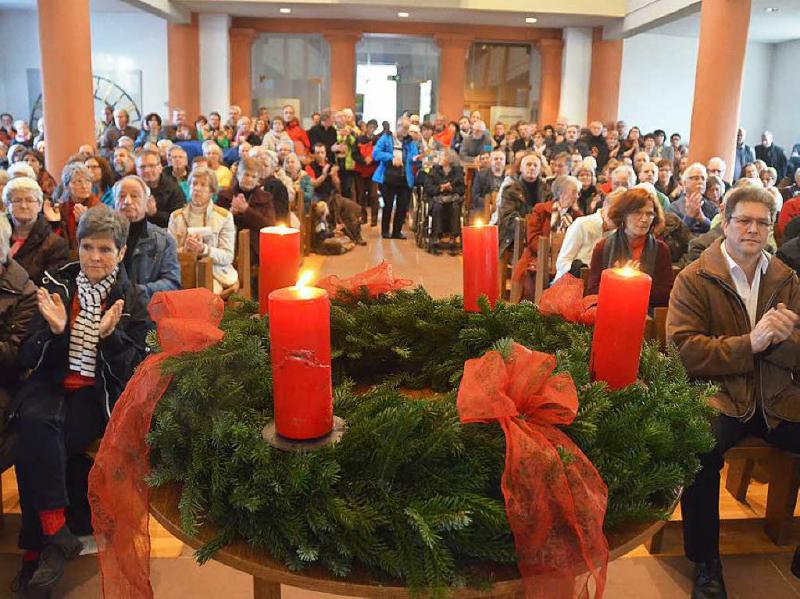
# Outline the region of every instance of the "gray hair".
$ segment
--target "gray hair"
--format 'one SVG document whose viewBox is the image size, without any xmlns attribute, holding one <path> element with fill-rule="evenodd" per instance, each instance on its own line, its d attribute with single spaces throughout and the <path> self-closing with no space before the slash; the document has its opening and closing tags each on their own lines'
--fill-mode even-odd
<svg viewBox="0 0 800 599">
<path fill-rule="evenodd" d="M 12 227 L 6 215 L 2 215 L 0 218 L 0 262 L 6 264 L 8 260 L 10 247 L 10 241 L 12 234 Z"/>
<path fill-rule="evenodd" d="M 62 182 L 63 190 L 61 198 L 66 199 L 69 197 L 69 184 L 75 176 L 83 176 L 91 182 L 92 180 L 92 175 L 90 170 L 81 162 L 77 163 L 70 163 L 65 166 L 62 171 Z"/>
<path fill-rule="evenodd" d="M 130 180 L 135 182 L 143 189 L 143 196 L 146 200 L 151 195 L 151 191 L 149 187 L 143 179 L 137 175 L 127 175 L 115 183 L 112 190 L 114 205 L 116 207 L 121 189 L 124 182 Z"/>
<path fill-rule="evenodd" d="M 22 177 L 36 179 L 36 174 L 32 167 L 25 162 L 20 161 L 10 165 L 7 171 L 8 176 L 12 179 Z"/>
<path fill-rule="evenodd" d="M 85 238 L 104 236 L 111 237 L 118 250 L 126 245 L 130 226 L 128 219 L 120 213 L 113 211 L 103 204 L 98 204 L 85 212 L 78 222 L 76 235 L 79 243 Z"/>
<path fill-rule="evenodd" d="M 222 158 L 223 153 L 221 148 L 212 140 L 207 140 L 202 144 L 202 148 L 203 156 L 207 156 L 209 153 L 213 152 L 218 153 Z"/>
<path fill-rule="evenodd" d="M 686 181 L 688 177 L 689 172 L 697 170 L 701 171 L 703 175 L 707 178 L 708 174 L 705 165 L 699 162 L 695 162 L 686 167 L 686 168 L 682 174 L 681 179 L 682 182 Z"/>
<path fill-rule="evenodd" d="M 581 184 L 576 177 L 568 175 L 563 175 L 556 177 L 552 184 L 552 193 L 555 199 L 560 197 L 569 184 L 573 185 L 577 190 L 581 190 Z"/>
<path fill-rule="evenodd" d="M 219 189 L 219 185 L 216 174 L 212 169 L 207 166 L 197 165 L 192 170 L 188 177 L 187 183 L 191 189 L 194 180 L 199 177 L 205 177 L 208 182 L 211 193 L 213 194 L 217 193 Z"/>
<path fill-rule="evenodd" d="M 632 167 L 624 164 L 615 168 L 611 175 L 612 179 L 616 177 L 618 173 L 624 173 L 628 180 L 628 184 L 626 187 L 630 189 L 636 184 L 636 175 Z"/>
<path fill-rule="evenodd" d="M 19 191 L 32 192 L 40 205 L 43 203 L 43 193 L 37 181 L 29 177 L 17 177 L 8 181 L 7 185 L 3 188 L 2 200 L 6 206 L 10 205 L 12 193 Z"/>
<path fill-rule="evenodd" d="M 725 185 L 721 177 L 714 174 L 710 174 L 712 175 L 708 175 L 707 186 L 709 187 L 713 185 L 721 189 L 724 194 L 725 189 Z"/>
</svg>

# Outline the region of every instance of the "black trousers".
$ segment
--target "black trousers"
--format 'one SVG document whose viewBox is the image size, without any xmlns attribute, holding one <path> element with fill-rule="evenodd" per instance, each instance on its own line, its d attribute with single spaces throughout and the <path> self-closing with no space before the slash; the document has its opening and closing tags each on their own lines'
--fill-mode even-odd
<svg viewBox="0 0 800 599">
<path fill-rule="evenodd" d="M 772 445 L 793 452 L 800 452 L 800 423 L 782 421 L 775 429 L 769 431 L 761 414 L 757 413 L 747 423 L 721 414 L 712 420 L 712 431 L 716 440 L 716 446 L 710 452 L 700 456 L 701 468 L 692 485 L 686 488 L 681 499 L 685 554 L 688 559 L 695 562 L 703 562 L 719 558 L 719 533 L 720 525 L 719 510 L 720 472 L 724 463 L 723 454 L 747 436 L 752 435 L 760 437 Z"/>
<path fill-rule="evenodd" d="M 401 185 L 383 184 L 381 187 L 381 193 L 384 203 L 381 226 L 383 236 L 391 235 L 396 236 L 401 234 L 407 211 L 409 206 L 411 189 L 406 185 Z M 390 225 L 392 222 L 392 211 L 394 207 L 394 214 L 392 230 L 390 233 Z"/>
<path fill-rule="evenodd" d="M 42 532 L 38 515 L 40 511 L 67 507 L 70 528 L 77 534 L 90 532 L 88 505 L 86 497 L 91 460 L 85 453 L 95 440 L 103 435 L 106 423 L 99 399 L 99 391 L 95 385 L 72 392 L 67 392 L 57 385 L 35 382 L 24 386 L 21 391 L 24 395 L 13 424 L 17 433 L 15 465 L 22 515 L 22 525 L 18 545 L 23 549 L 39 549 L 42 544 Z"/>
<path fill-rule="evenodd" d="M 363 177 L 358 174 L 355 178 L 356 201 L 361 207 L 361 215 L 362 221 L 366 222 L 368 216 L 372 225 L 376 224 L 378 212 L 377 185 L 370 177 Z"/>
<path fill-rule="evenodd" d="M 440 197 L 435 196 L 430 201 L 430 205 L 432 220 L 431 238 L 434 243 L 439 241 L 439 237 L 443 234 L 447 234 L 456 236 L 460 236 L 460 218 L 462 206 L 462 201 L 454 201 L 442 202 Z"/>
</svg>

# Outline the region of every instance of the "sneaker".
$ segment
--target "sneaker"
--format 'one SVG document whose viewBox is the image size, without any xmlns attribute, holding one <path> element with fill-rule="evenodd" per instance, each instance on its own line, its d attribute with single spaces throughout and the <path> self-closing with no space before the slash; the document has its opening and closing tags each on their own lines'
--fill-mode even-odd
<svg viewBox="0 0 800 599">
<path fill-rule="evenodd" d="M 66 563 L 76 558 L 83 549 L 83 543 L 72 533 L 66 524 L 56 534 L 44 537 L 44 544 L 39 560 L 38 567 L 28 583 L 28 587 L 37 591 L 48 591 L 54 588 L 63 575 Z"/>
</svg>

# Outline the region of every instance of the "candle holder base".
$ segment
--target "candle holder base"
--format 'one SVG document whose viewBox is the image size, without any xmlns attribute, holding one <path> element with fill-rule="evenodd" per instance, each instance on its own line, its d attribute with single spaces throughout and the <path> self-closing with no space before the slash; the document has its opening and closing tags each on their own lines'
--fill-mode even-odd
<svg viewBox="0 0 800 599">
<path fill-rule="evenodd" d="M 262 438 L 269 444 L 277 449 L 284 451 L 314 451 L 335 443 L 339 441 L 347 430 L 347 424 L 344 419 L 334 416 L 333 419 L 333 428 L 330 433 L 321 437 L 304 440 L 289 439 L 278 434 L 274 419 L 269 420 L 262 431 Z"/>
</svg>

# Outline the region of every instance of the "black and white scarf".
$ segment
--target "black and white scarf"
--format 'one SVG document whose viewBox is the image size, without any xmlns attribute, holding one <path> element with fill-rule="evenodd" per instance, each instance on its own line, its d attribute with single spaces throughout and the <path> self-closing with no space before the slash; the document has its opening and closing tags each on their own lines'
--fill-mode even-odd
<svg viewBox="0 0 800 599">
<path fill-rule="evenodd" d="M 102 306 L 117 278 L 118 266 L 113 272 L 96 284 L 92 284 L 81 270 L 76 279 L 80 309 L 76 319 L 72 326 L 69 344 L 69 369 L 87 377 L 95 377 L 97 346 L 99 339 L 99 329 L 102 316 Z"/>
</svg>

